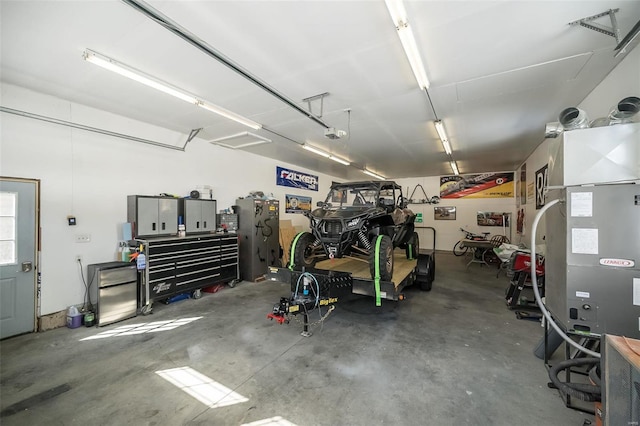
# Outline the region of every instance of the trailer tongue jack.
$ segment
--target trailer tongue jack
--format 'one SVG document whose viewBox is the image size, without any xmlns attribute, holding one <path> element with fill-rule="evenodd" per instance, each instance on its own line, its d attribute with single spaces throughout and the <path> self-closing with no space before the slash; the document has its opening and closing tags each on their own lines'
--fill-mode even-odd
<svg viewBox="0 0 640 426">
<path fill-rule="evenodd" d="M 288 323 L 299 314 L 303 316 L 303 330 L 301 334 L 306 337 L 311 336 L 310 327 L 323 322 L 333 310 L 339 298 L 352 294 L 352 279 L 350 274 L 342 272 L 332 272 L 318 273 L 291 271 L 291 297 L 281 297 L 279 303 L 274 306 L 272 312 L 267 314 L 267 318 L 276 321 L 280 324 Z M 317 308 L 319 319 L 313 323 L 309 322 L 309 314 Z M 322 312 L 324 306 L 326 311 Z"/>
</svg>

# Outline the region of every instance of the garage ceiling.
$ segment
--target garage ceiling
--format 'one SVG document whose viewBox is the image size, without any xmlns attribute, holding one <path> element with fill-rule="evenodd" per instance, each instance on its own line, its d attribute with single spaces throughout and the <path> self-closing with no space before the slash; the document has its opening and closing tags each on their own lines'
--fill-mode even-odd
<svg viewBox="0 0 640 426">
<path fill-rule="evenodd" d="M 359 170 L 366 168 L 389 178 L 451 174 L 449 163 L 432 123 L 436 117 L 443 120 L 461 173 L 515 170 L 544 138 L 544 124 L 555 120 L 562 109 L 580 103 L 626 55 L 614 56 L 615 38 L 567 23 L 618 8 L 616 16 L 622 37 L 640 20 L 640 1 L 405 1 L 405 5 L 431 85 L 427 92 L 419 90 L 384 1 L 150 1 L 146 3 L 312 114 L 328 125 L 349 134 L 337 140 L 324 137 L 324 127 L 300 113 L 122 1 L 1 1 L 2 36 L 1 81 L 182 132 L 187 136 L 194 129 L 202 128 L 197 138 L 211 141 L 248 131 L 272 141 L 239 149 L 351 180 L 367 178 Z M 82 53 L 89 48 L 264 125 L 256 131 L 84 61 Z M 353 166 L 344 166 L 301 149 L 304 142 L 351 161 Z M 607 15 L 594 22 L 611 26 Z M 328 93 L 306 103 L 304 99 Z M 221 158 L 211 158 L 213 167 Z M 126 133 L 126 129 L 109 129 Z"/>
</svg>

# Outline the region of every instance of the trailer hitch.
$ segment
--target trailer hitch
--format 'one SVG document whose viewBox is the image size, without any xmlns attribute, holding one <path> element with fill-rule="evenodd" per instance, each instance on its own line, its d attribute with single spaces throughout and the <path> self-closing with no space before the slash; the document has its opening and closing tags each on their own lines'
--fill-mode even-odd
<svg viewBox="0 0 640 426">
<path fill-rule="evenodd" d="M 273 309 L 271 313 L 267 314 L 267 318 L 272 320 L 276 320 L 280 324 L 287 323 L 288 325 L 289 321 L 286 315 L 289 313 L 289 306 L 290 302 L 288 298 L 282 296 L 278 304 L 274 305 Z"/>
</svg>

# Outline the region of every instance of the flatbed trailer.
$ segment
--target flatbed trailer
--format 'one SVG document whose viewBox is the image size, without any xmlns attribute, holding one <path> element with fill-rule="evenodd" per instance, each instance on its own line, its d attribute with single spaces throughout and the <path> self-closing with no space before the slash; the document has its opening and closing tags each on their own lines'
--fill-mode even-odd
<svg viewBox="0 0 640 426">
<path fill-rule="evenodd" d="M 379 295 L 381 299 L 397 301 L 402 299 L 402 292 L 404 288 L 414 284 L 417 280 L 420 282 L 433 281 L 433 277 L 420 275 L 419 264 L 426 265 L 422 270 L 427 269 L 432 255 L 426 253 L 420 254 L 414 259 L 407 259 L 404 250 L 394 249 L 394 279 L 390 281 L 379 280 Z M 353 294 L 376 297 L 375 280 L 371 276 L 368 262 L 355 258 L 346 257 L 338 259 L 328 259 L 317 263 L 315 268 L 306 270 L 313 275 L 328 276 L 334 272 L 346 273 L 351 276 Z M 266 276 L 267 280 L 290 283 L 293 279 L 297 279 L 290 269 L 282 267 L 280 268 L 270 267 Z M 430 286 L 423 285 L 424 290 L 430 290 Z"/>
<path fill-rule="evenodd" d="M 356 258 L 348 257 L 330 259 L 317 262 L 314 268 L 298 270 L 291 267 L 269 267 L 265 279 L 290 284 L 291 292 L 289 297 L 281 297 L 279 303 L 274 306 L 272 311 L 266 317 L 281 324 L 288 323 L 291 316 L 303 315 L 303 336 L 307 337 L 311 335 L 309 319 L 310 311 L 328 306 L 326 313 L 320 316 L 320 323 L 331 313 L 336 303 L 352 294 L 375 297 L 375 306 L 381 306 L 383 300 L 397 301 L 403 299 L 403 289 L 416 283 L 424 291 L 430 291 L 435 277 L 435 229 L 431 227 L 422 227 L 433 231 L 433 250 L 420 250 L 419 245 L 415 247 L 416 253 L 411 245 L 402 249 L 396 248 L 393 253 L 394 259 L 393 280 L 387 281 L 378 278 L 371 278 L 370 263 Z"/>
</svg>

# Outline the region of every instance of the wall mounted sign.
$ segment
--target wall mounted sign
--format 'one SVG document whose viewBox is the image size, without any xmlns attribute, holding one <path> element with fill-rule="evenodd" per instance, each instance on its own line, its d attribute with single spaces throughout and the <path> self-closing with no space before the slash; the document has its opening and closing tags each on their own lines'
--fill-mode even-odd
<svg viewBox="0 0 640 426">
<path fill-rule="evenodd" d="M 533 201 L 535 193 L 535 183 L 533 182 L 529 182 L 531 183 L 527 183 L 527 200 L 532 201 Z"/>
<path fill-rule="evenodd" d="M 296 213 L 300 214 L 311 211 L 311 206 L 312 198 L 310 197 L 297 195 L 285 194 L 285 213 Z"/>
<path fill-rule="evenodd" d="M 491 172 L 493 173 L 472 174 L 453 176 L 440 176 L 440 198 L 445 199 L 468 198 L 514 198 L 514 172 Z"/>
<path fill-rule="evenodd" d="M 437 220 L 456 220 L 456 207 L 452 207 L 448 206 L 450 207 L 434 207 L 434 219 Z"/>
<path fill-rule="evenodd" d="M 418 223 L 423 223 L 423 217 L 422 213 L 417 213 L 416 216 L 415 222 Z"/>
<path fill-rule="evenodd" d="M 276 184 L 280 186 L 284 186 L 309 190 L 318 191 L 319 180 L 318 176 L 308 174 L 289 169 L 284 168 L 277 166 L 276 169 Z"/>
<path fill-rule="evenodd" d="M 545 197 L 546 199 L 545 189 L 547 185 L 548 173 L 548 164 L 537 170 L 535 176 L 535 188 L 536 210 L 542 208 L 545 204 Z"/>
</svg>

